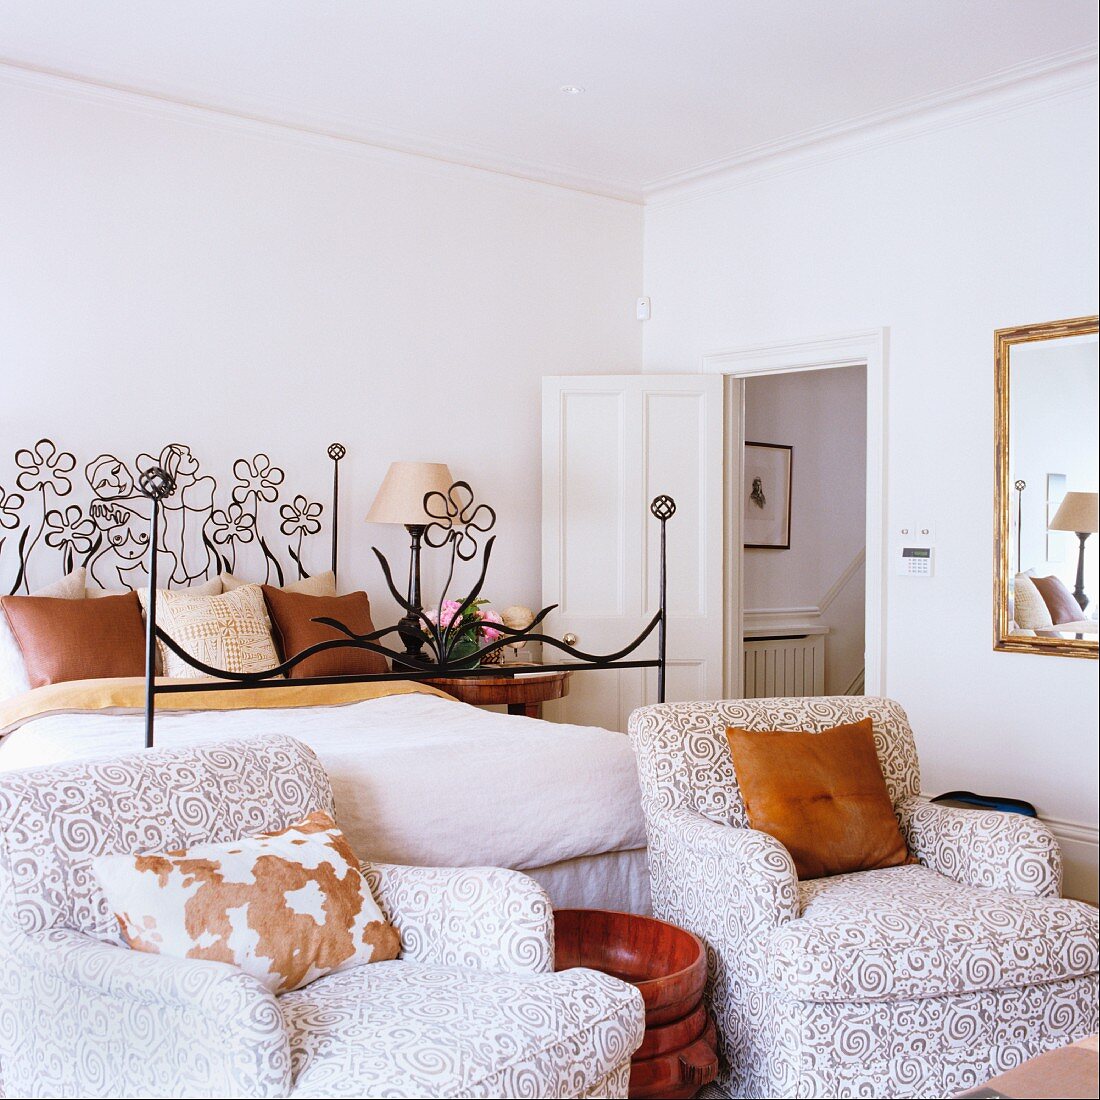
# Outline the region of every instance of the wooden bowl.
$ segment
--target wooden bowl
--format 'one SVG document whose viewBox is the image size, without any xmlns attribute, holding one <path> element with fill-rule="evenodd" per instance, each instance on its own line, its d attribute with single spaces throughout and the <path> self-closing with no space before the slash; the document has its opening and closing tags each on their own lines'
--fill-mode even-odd
<svg viewBox="0 0 1100 1100">
<path fill-rule="evenodd" d="M 635 1062 L 645 1061 L 681 1051 L 695 1043 L 703 1036 L 708 1024 L 708 1019 L 704 1005 L 700 1002 L 693 1010 L 683 1017 L 666 1024 L 651 1027 L 647 1026 L 642 1044 L 632 1057 Z"/>
<path fill-rule="evenodd" d="M 644 997 L 647 1029 L 667 1024 L 694 1013 L 702 998 L 707 972 L 706 955 L 701 941 L 691 933 L 669 923 L 654 918 L 619 912 L 591 909 L 564 909 L 555 911 L 556 969 L 561 970 L 579 966 L 599 970 L 636 985 Z"/>
<path fill-rule="evenodd" d="M 679 1100 L 694 1097 L 701 1087 L 713 1082 L 717 1076 L 718 1062 L 716 1050 L 716 1032 L 712 1021 L 707 1020 L 704 1031 L 695 1042 L 683 1048 L 649 1058 L 632 1060 L 628 1091 L 631 1100 Z"/>
</svg>

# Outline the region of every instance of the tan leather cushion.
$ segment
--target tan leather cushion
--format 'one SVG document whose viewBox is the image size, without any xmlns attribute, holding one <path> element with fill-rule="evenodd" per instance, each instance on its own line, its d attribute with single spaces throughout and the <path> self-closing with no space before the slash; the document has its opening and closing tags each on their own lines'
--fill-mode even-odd
<svg viewBox="0 0 1100 1100">
<path fill-rule="evenodd" d="M 23 655 L 4 614 L 0 611 L 0 703 L 30 690 Z M 34 596 L 79 600 L 85 597 L 86 569 L 79 567 L 60 580 L 30 594 Z"/>
<path fill-rule="evenodd" d="M 28 681 L 32 688 L 59 682 L 104 677 L 143 676 L 145 669 L 144 631 L 140 606 L 136 593 L 131 593 L 94 600 L 10 596 L 0 599 L 7 621 L 23 655 Z"/>
<path fill-rule="evenodd" d="M 265 585 L 262 589 L 272 623 L 274 636 L 279 647 L 281 659 L 285 660 L 318 643 L 345 637 L 341 632 L 312 620 L 319 617 L 333 618 L 357 634 L 371 633 L 375 629 L 371 617 L 369 599 L 363 591 L 340 596 L 305 595 Z M 288 679 L 348 675 L 370 675 L 388 672 L 388 666 L 384 657 L 366 650 L 348 647 L 324 651 L 306 659 L 289 671 Z"/>
<path fill-rule="evenodd" d="M 1055 575 L 1044 577 L 1033 577 L 1032 581 L 1048 610 L 1053 624 L 1055 625 L 1077 621 L 1083 617 L 1083 610 L 1063 582 Z"/>
<path fill-rule="evenodd" d="M 734 767 L 751 827 L 772 835 L 789 850 L 801 880 L 912 863 L 898 825 L 875 750 L 870 717 L 858 722 L 815 733 L 799 732 L 751 732 L 730 727 L 727 731 Z"/>
</svg>

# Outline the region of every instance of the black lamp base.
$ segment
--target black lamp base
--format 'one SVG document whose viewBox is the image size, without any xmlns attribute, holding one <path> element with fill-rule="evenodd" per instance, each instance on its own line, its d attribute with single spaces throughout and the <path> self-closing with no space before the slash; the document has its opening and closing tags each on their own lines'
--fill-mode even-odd
<svg viewBox="0 0 1100 1100">
<path fill-rule="evenodd" d="M 420 619 L 410 614 L 402 618 L 397 625 L 397 633 L 403 643 L 406 657 L 424 661 L 423 647 L 424 643 L 423 625 Z"/>
<path fill-rule="evenodd" d="M 405 646 L 405 655 L 411 659 L 423 660 L 424 633 L 423 624 L 418 613 L 422 611 L 421 594 L 420 559 L 421 539 L 427 526 L 416 524 L 405 524 L 411 538 L 410 549 L 410 567 L 407 600 L 412 609 L 398 622 L 398 634 Z"/>
</svg>

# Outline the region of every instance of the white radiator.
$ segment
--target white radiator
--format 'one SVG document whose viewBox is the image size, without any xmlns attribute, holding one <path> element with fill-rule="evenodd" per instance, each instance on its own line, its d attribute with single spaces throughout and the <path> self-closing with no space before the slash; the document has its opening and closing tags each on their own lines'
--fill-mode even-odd
<svg viewBox="0 0 1100 1100">
<path fill-rule="evenodd" d="M 816 696 L 824 694 L 825 674 L 825 634 L 775 637 L 745 638 L 744 643 L 744 663 L 743 696 L 749 698 Z"/>
</svg>

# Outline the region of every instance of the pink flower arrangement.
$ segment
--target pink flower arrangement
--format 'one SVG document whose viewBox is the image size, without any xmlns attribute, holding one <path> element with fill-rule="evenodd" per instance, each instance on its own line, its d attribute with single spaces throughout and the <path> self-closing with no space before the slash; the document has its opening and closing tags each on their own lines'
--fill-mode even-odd
<svg viewBox="0 0 1100 1100">
<path fill-rule="evenodd" d="M 433 624 L 445 631 L 457 628 L 463 622 L 477 621 L 482 624 L 477 630 L 468 632 L 471 638 L 483 643 L 495 641 L 502 637 L 502 632 L 495 629 L 492 624 L 503 624 L 500 615 L 485 605 L 489 601 L 479 600 L 469 606 L 459 619 L 460 602 L 446 599 L 439 608 L 433 608 L 425 611 L 425 617 Z"/>
<path fill-rule="evenodd" d="M 503 621 L 498 613 L 488 608 L 480 610 L 481 620 L 483 624 L 498 624 L 503 625 Z M 484 641 L 489 642 L 497 640 L 503 636 L 502 632 L 493 628 L 491 625 L 483 625 L 480 631 L 481 636 Z"/>
<path fill-rule="evenodd" d="M 441 627 L 445 630 L 455 625 L 455 618 L 461 605 L 456 601 L 444 601 L 439 609 L 433 608 L 425 611 L 425 617 L 433 624 Z"/>
</svg>

